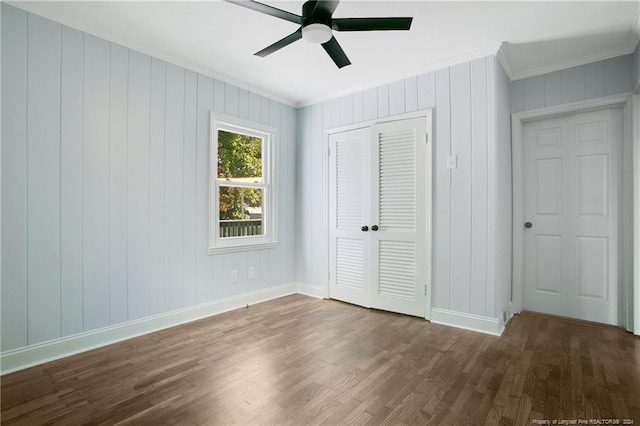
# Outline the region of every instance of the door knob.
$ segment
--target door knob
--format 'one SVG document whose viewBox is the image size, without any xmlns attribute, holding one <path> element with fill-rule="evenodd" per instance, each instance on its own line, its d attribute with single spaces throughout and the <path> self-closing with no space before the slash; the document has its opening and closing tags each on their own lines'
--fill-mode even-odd
<svg viewBox="0 0 640 426">
<path fill-rule="evenodd" d="M 377 231 L 379 229 L 378 225 L 373 225 L 371 228 L 372 231 Z"/>
<path fill-rule="evenodd" d="M 530 222 L 526 222 L 524 225 L 526 229 L 532 228 L 533 224 Z"/>
<path fill-rule="evenodd" d="M 361 229 L 363 232 L 367 232 L 369 230 L 368 226 L 364 225 L 366 226 L 362 226 Z"/>
</svg>

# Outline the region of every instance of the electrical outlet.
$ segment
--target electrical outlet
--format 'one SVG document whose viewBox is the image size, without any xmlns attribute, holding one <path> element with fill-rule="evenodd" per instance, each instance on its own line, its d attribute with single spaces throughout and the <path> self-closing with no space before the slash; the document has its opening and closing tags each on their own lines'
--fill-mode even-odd
<svg viewBox="0 0 640 426">
<path fill-rule="evenodd" d="M 235 284 L 239 282 L 239 275 L 238 270 L 232 270 L 231 273 L 231 284 Z"/>
<path fill-rule="evenodd" d="M 456 169 L 457 167 L 457 155 L 449 155 L 451 156 L 447 156 L 447 169 Z"/>
<path fill-rule="evenodd" d="M 251 266 L 249 268 L 248 266 L 247 277 L 249 279 L 254 279 L 255 277 L 255 267 Z"/>
</svg>

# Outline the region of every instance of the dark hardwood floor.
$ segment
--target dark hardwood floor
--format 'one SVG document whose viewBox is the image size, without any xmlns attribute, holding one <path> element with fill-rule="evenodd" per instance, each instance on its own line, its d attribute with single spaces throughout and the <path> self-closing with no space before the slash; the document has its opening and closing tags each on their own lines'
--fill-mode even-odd
<svg viewBox="0 0 640 426">
<path fill-rule="evenodd" d="M 617 328 L 527 313 L 514 317 L 500 338 L 428 323 L 422 319 L 356 307 L 342 303 L 293 295 L 144 336 L 4 376 L 1 383 L 2 424 L 212 424 L 514 424 L 531 425 L 536 420 L 596 420 L 632 421 L 640 425 L 640 339 Z"/>
</svg>

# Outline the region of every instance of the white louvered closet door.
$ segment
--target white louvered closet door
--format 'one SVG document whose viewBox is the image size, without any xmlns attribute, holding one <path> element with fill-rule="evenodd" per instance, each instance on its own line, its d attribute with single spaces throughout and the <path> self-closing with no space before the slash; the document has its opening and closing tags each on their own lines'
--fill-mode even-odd
<svg viewBox="0 0 640 426">
<path fill-rule="evenodd" d="M 428 243 L 427 227 L 429 220 L 427 196 L 430 185 L 430 160 L 426 138 L 426 119 L 422 117 L 379 124 L 370 128 L 354 130 L 330 135 L 330 175 L 329 189 L 330 210 L 329 237 L 330 254 L 329 294 L 331 298 L 369 307 L 423 317 L 426 313 L 426 289 L 428 269 L 427 253 Z"/>
<path fill-rule="evenodd" d="M 372 283 L 372 307 L 417 316 L 425 316 L 425 302 L 427 271 L 427 186 L 430 167 L 427 156 L 426 125 L 424 117 L 379 124 L 373 127 L 372 163 L 376 166 L 372 170 L 372 180 L 371 198 L 376 201 L 372 206 L 373 224 L 378 226 L 377 231 L 371 232 L 372 258 L 372 269 L 377 272 Z"/>
<path fill-rule="evenodd" d="M 364 128 L 330 135 L 330 180 L 329 184 L 330 216 L 330 279 L 329 289 L 331 298 L 367 307 L 371 307 L 371 270 L 369 260 L 371 256 L 368 233 L 362 229 L 370 220 L 371 203 L 368 189 L 370 185 L 369 181 L 371 160 L 370 147 L 370 128 Z"/>
</svg>

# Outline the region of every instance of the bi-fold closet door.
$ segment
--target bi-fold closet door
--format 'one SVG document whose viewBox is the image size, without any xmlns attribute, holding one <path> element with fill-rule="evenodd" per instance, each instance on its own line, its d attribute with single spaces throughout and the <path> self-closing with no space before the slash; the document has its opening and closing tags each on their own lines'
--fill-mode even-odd
<svg viewBox="0 0 640 426">
<path fill-rule="evenodd" d="M 427 132 L 427 117 L 419 117 L 376 124 L 370 127 L 330 134 L 329 183 L 329 294 L 331 298 L 363 306 L 423 317 L 426 313 L 426 296 L 430 263 L 428 259 L 429 240 L 431 171 L 429 138 Z"/>
</svg>

